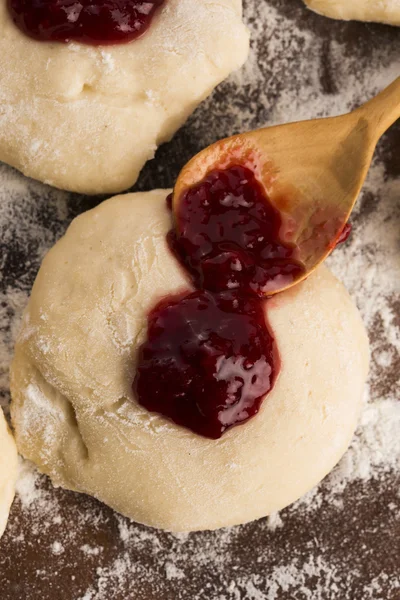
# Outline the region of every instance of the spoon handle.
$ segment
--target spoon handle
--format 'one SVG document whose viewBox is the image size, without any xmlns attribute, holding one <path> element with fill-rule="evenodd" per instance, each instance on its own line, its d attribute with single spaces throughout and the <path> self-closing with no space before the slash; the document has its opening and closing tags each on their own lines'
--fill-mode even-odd
<svg viewBox="0 0 400 600">
<path fill-rule="evenodd" d="M 400 116 L 400 76 L 395 81 L 375 97 L 363 105 L 356 111 L 363 115 L 372 127 L 376 135 L 376 142 L 383 134 Z"/>
</svg>

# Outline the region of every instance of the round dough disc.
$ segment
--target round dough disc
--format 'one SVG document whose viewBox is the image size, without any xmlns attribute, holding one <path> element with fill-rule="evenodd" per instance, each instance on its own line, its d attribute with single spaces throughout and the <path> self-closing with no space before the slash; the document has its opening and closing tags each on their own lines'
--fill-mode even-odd
<svg viewBox="0 0 400 600">
<path fill-rule="evenodd" d="M 0 498 L 0 538 L 6 527 L 9 511 L 15 494 L 15 483 L 17 478 L 18 464 L 18 458 L 16 446 L 12 435 L 11 434 L 1 408 L 0 409 Z"/>
<path fill-rule="evenodd" d="M 204 438 L 138 406 L 132 392 L 137 349 L 146 336 L 148 310 L 163 296 L 189 288 L 186 276 L 168 250 L 165 237 L 172 223 L 165 201 L 167 189 L 116 197 L 75 219 L 65 235 L 47 255 L 38 274 L 24 318 L 12 367 L 12 413 L 19 451 L 38 465 L 58 485 L 90 494 L 138 522 L 173 531 L 211 529 L 250 521 L 278 510 L 297 499 L 322 479 L 345 452 L 356 426 L 368 364 L 368 340 L 358 312 L 342 285 L 323 267 L 305 282 L 267 302 L 266 311 L 281 354 L 281 371 L 273 390 L 266 398 L 258 415 L 243 425 L 231 429 L 217 441 Z"/>
<path fill-rule="evenodd" d="M 367 21 L 372 22 L 380 22 L 400 26 L 400 0 L 304 0 L 308 7 L 318 13 L 335 19 Z"/>
<path fill-rule="evenodd" d="M 135 182 L 144 163 L 153 156 L 157 146 L 170 139 L 199 103 L 230 73 L 242 65 L 248 55 L 249 35 L 241 20 L 242 12 L 241 0 L 168 0 L 154 18 L 148 31 L 139 39 L 127 44 L 97 47 L 74 43 L 69 44 L 41 42 L 29 38 L 14 26 L 7 9 L 7 0 L 0 0 L 0 159 L 30 176 L 60 188 L 89 194 L 117 192 L 128 188 Z"/>
</svg>

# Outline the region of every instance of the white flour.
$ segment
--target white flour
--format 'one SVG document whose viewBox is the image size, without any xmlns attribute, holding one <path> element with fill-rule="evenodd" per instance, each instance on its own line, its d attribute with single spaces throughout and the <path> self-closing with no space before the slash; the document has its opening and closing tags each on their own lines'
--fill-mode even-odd
<svg viewBox="0 0 400 600">
<path fill-rule="evenodd" d="M 103 518 L 113 519 L 119 554 L 110 562 L 103 562 L 103 548 L 83 539 L 79 549 L 86 559 L 94 560 L 95 582 L 80 595 L 80 600 L 111 600 L 122 597 L 146 600 L 151 592 L 154 598 L 197 600 L 385 600 L 400 596 L 400 579 L 383 573 L 371 576 L 367 583 L 362 578 L 362 562 L 349 564 L 347 554 L 333 553 L 329 538 L 310 537 L 306 546 L 299 549 L 292 541 L 291 532 L 297 527 L 311 528 L 328 514 L 331 522 L 346 518 L 348 501 L 360 506 L 368 500 L 368 489 L 387 490 L 400 475 L 400 406 L 398 394 L 400 387 L 400 274 L 399 242 L 400 222 L 400 179 L 388 178 L 378 152 L 353 217 L 354 232 L 348 242 L 337 250 L 329 260 L 331 269 L 341 278 L 357 303 L 370 334 L 372 357 L 370 383 L 358 431 L 347 454 L 325 481 L 289 508 L 257 524 L 257 535 L 266 536 L 253 562 L 263 569 L 264 575 L 256 575 L 238 560 L 237 545 L 252 525 L 212 533 L 181 535 L 164 534 L 136 525 L 117 515 L 106 516 L 86 505 L 77 516 L 74 528 L 69 527 L 56 494 L 27 462 L 22 463 L 17 492 L 22 507 L 38 540 L 42 530 L 62 529 L 63 537 L 54 537 L 50 550 L 61 562 L 72 539 L 89 524 L 93 531 L 100 529 Z M 264 124 L 340 113 L 352 107 L 386 84 L 398 74 L 399 64 L 391 48 L 362 60 L 358 54 L 349 54 L 342 39 L 329 42 L 331 63 L 335 76 L 330 93 L 323 88 L 320 77 L 320 48 L 326 42 L 293 20 L 280 16 L 278 1 L 273 6 L 265 0 L 246 10 L 253 37 L 252 57 L 244 70 L 230 79 L 192 118 L 189 126 L 200 147 L 224 135 Z M 5 407 L 8 402 L 8 366 L 18 325 L 34 275 L 44 253 L 61 234 L 70 218 L 66 195 L 25 179 L 6 167 L 0 167 L 0 239 L 15 249 L 19 243 L 29 248 L 29 261 L 15 266 L 19 274 L 16 281 L 7 282 L 0 296 L 0 399 Z M 24 533 L 19 530 L 18 520 L 11 519 L 8 533 L 23 543 Z M 398 495 L 387 507 L 395 520 L 400 515 Z M 347 592 L 355 581 L 360 581 L 357 599 Z M 113 69 L 111 57 L 105 52 L 102 56 L 106 68 Z M 163 584 L 172 586 L 175 596 L 165 595 Z M 160 167 L 160 180 L 168 175 L 166 167 Z M 7 262 L 7 254 L 0 255 L 0 267 Z M 200 578 L 206 581 L 202 588 L 197 585 Z M 263 52 L 267 38 L 269 51 Z M 245 98 L 237 91 L 245 88 Z"/>
</svg>

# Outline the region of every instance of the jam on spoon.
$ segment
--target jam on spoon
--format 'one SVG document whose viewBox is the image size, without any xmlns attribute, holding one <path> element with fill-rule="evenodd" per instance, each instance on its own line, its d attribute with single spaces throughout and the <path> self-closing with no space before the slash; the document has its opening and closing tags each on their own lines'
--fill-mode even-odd
<svg viewBox="0 0 400 600">
<path fill-rule="evenodd" d="M 175 229 L 169 233 L 169 243 L 178 259 L 192 276 L 197 287 L 215 292 L 227 290 L 236 290 L 241 294 L 248 294 L 264 297 L 276 287 L 283 287 L 285 281 L 292 282 L 302 275 L 304 268 L 295 258 L 296 246 L 282 243 L 280 239 L 280 231 L 282 224 L 280 214 L 268 200 L 263 187 L 250 169 L 242 166 L 233 166 L 228 169 L 211 171 L 203 181 L 185 191 L 180 200 Z"/>
<path fill-rule="evenodd" d="M 279 362 L 273 336 L 266 322 L 266 291 L 286 278 L 298 277 L 304 267 L 295 260 L 296 247 L 283 243 L 279 236 L 281 221 L 279 213 L 271 205 L 263 188 L 250 169 L 239 165 L 209 173 L 204 180 L 187 190 L 179 205 L 176 227 L 168 233 L 168 242 L 172 252 L 191 276 L 198 291 L 178 296 L 165 298 L 152 310 L 148 318 L 148 338 L 140 349 L 134 388 L 139 403 L 150 411 L 160 413 L 177 423 L 205 437 L 216 439 L 232 426 L 245 422 L 257 413 L 266 395 L 272 388 L 279 369 Z"/>
<path fill-rule="evenodd" d="M 8 0 L 8 6 L 14 23 L 27 35 L 40 41 L 52 41 L 65 42 L 74 41 L 94 45 L 103 45 L 129 42 L 141 36 L 149 27 L 156 11 L 166 0 Z"/>
</svg>

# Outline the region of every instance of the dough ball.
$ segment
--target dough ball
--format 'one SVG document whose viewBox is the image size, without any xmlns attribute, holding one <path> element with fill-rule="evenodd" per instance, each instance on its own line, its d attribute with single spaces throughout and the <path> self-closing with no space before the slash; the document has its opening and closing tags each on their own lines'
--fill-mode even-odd
<svg viewBox="0 0 400 600">
<path fill-rule="evenodd" d="M 400 26 L 400 0 L 304 0 L 308 7 L 318 13 L 335 19 L 352 20 L 379 22 Z"/>
<path fill-rule="evenodd" d="M 0 498 L 0 538 L 6 527 L 9 511 L 15 494 L 15 485 L 17 477 L 18 463 L 18 458 L 16 446 L 12 435 L 9 429 L 3 413 L 0 407 Z"/>
<path fill-rule="evenodd" d="M 116 197 L 75 219 L 65 235 L 47 255 L 38 274 L 24 318 L 12 367 L 12 415 L 20 452 L 35 463 L 58 485 L 90 494 L 138 522 L 173 531 L 212 529 L 241 523 L 262 517 L 291 503 L 319 482 L 335 465 L 348 446 L 357 423 L 368 364 L 368 340 L 358 312 L 342 285 L 324 267 L 299 285 L 266 303 L 267 315 L 278 344 L 282 363 L 280 376 L 256 417 L 228 431 L 218 440 L 205 439 L 159 415 L 149 413 L 137 403 L 132 391 L 138 345 L 145 341 L 148 311 L 163 296 L 190 288 L 186 276 L 168 250 L 165 237 L 172 224 L 165 200 L 168 189 Z"/>
<path fill-rule="evenodd" d="M 126 189 L 134 184 L 144 163 L 153 156 L 158 145 L 170 139 L 199 103 L 208 96 L 216 85 L 244 63 L 248 53 L 249 35 L 242 21 L 241 0 L 167 0 L 152 22 L 148 31 L 139 39 L 127 44 L 95 47 L 74 43 L 43 43 L 29 38 L 15 27 L 8 12 L 6 0 L 0 0 L 0 159 L 30 176 L 60 188 L 89 194 L 112 193 Z"/>
</svg>

